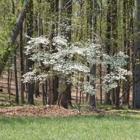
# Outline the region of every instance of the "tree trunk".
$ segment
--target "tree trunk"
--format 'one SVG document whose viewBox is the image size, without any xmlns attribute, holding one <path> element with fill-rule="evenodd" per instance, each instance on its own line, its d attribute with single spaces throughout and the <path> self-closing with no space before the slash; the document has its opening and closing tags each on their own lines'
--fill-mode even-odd
<svg viewBox="0 0 140 140">
<path fill-rule="evenodd" d="M 107 30 L 106 39 L 107 37 L 106 46 L 106 52 L 109 56 L 110 55 L 110 51 L 111 47 L 110 49 L 111 34 L 111 1 L 109 0 L 107 2 L 108 6 L 107 13 Z M 105 92 L 105 96 L 104 103 L 107 104 L 111 104 L 110 93 L 111 92 Z M 106 73 L 109 74 L 110 72 L 110 65 L 107 65 Z"/>
<path fill-rule="evenodd" d="M 53 78 L 51 76 L 49 79 L 49 86 L 48 84 L 49 88 L 48 99 L 48 103 L 49 105 L 53 105 L 54 103 L 54 98 L 53 85 Z"/>
<path fill-rule="evenodd" d="M 133 16 L 131 11 L 130 8 L 132 8 L 132 3 L 131 1 L 133 0 L 124 0 L 123 3 L 123 10 L 124 8 L 123 16 L 124 32 L 124 51 L 129 57 L 130 55 L 131 50 L 132 52 L 131 47 L 131 25 L 132 27 L 131 22 L 131 17 Z M 123 92 L 125 92 L 127 90 L 127 93 L 124 95 L 123 99 L 123 103 L 128 104 L 129 104 L 129 100 L 130 90 L 128 90 L 127 89 L 129 88 L 130 82 L 130 76 L 128 76 L 126 77 L 127 81 L 123 81 Z M 126 67 L 129 72 L 131 66 L 130 63 L 131 65 L 130 60 L 131 62 L 130 58 L 127 59 L 127 63 Z"/>
<path fill-rule="evenodd" d="M 95 93 L 92 95 L 90 95 L 90 99 L 89 102 L 92 108 L 95 108 L 96 106 Z M 96 75 L 96 65 L 93 65 L 91 69 L 91 73 L 92 75 Z M 95 82 L 93 80 L 92 83 L 91 83 L 94 88 L 95 88 Z"/>
<path fill-rule="evenodd" d="M 24 64 L 23 51 L 22 53 L 23 49 L 23 42 L 22 33 L 23 29 L 21 28 L 23 28 L 21 24 L 20 37 L 20 50 L 19 54 L 20 60 L 20 93 L 21 99 L 21 103 L 22 103 L 26 102 L 24 100 L 24 85 L 22 81 L 21 80 L 23 74 L 24 68 Z"/>
<path fill-rule="evenodd" d="M 14 71 L 15 83 L 16 93 L 15 97 L 15 101 L 18 105 L 19 103 L 19 98 L 18 87 L 18 83 L 17 70 L 17 64 L 16 59 L 17 61 L 16 52 L 16 48 L 14 51 Z"/>
<path fill-rule="evenodd" d="M 52 0 L 50 3 L 50 10 L 51 22 L 50 29 L 49 38 L 51 41 L 56 34 L 57 36 L 58 31 L 57 27 L 58 29 L 58 1 L 56 0 Z M 58 97 L 58 89 L 57 91 L 58 87 L 58 76 L 54 76 L 53 78 L 53 76 L 49 78 L 49 83 L 48 81 L 49 85 L 48 83 L 49 88 L 48 97 L 48 104 L 56 104 Z M 51 49 L 55 50 L 55 46 L 54 48 L 53 44 L 51 44 Z"/>
<path fill-rule="evenodd" d="M 133 101 L 135 110 L 136 109 L 140 109 L 140 62 L 139 64 L 140 60 L 140 31 L 139 33 L 140 27 L 140 23 L 139 25 L 140 19 L 140 0 L 136 0 L 135 7 L 135 31 L 133 31 L 137 34 L 136 35 L 134 39 L 134 60 L 135 64 L 134 69 L 134 82 L 137 81 L 134 85 L 134 94 Z"/>
<path fill-rule="evenodd" d="M 108 7 L 107 12 L 107 29 L 106 40 L 107 38 L 106 45 L 106 53 L 109 55 L 111 55 L 111 45 L 115 45 L 114 41 L 115 43 L 116 41 L 115 42 L 116 35 L 116 28 L 115 30 L 116 26 L 115 28 L 116 24 L 116 20 L 115 18 L 117 14 L 116 9 L 117 11 L 116 7 L 117 9 L 116 5 L 117 7 L 117 1 L 115 0 L 108 0 L 107 3 Z M 110 91 L 105 93 L 105 99 L 104 103 L 107 104 L 111 104 L 111 100 L 110 97 L 111 93 L 113 94 L 113 90 Z M 111 71 L 110 65 L 108 64 L 107 67 L 106 72 L 108 75 Z M 112 95 L 113 98 L 114 95 Z M 112 39 L 113 37 L 113 41 Z"/>
<path fill-rule="evenodd" d="M 89 35 L 88 35 L 91 40 L 93 41 L 95 39 L 95 35 L 97 28 L 97 22 L 96 24 L 97 20 L 97 15 L 94 15 L 94 13 L 97 13 L 97 0 L 88 0 L 88 5 L 87 12 L 88 10 L 87 14 L 88 12 L 87 19 L 87 24 L 89 25 L 88 29 L 89 29 L 88 33 L 89 31 Z M 92 95 L 90 95 L 89 102 L 92 108 L 95 108 L 96 107 L 95 98 L 95 93 Z M 96 74 L 96 65 L 94 64 L 91 69 L 91 73 L 94 77 Z M 93 80 L 91 84 L 93 84 L 91 85 L 95 87 L 95 84 Z"/>
<path fill-rule="evenodd" d="M 18 87 L 18 83 L 17 70 L 17 63 L 16 59 L 17 61 L 16 52 L 16 47 L 14 47 L 14 57 L 13 55 L 14 59 L 14 71 L 15 85 L 15 90 L 16 88 L 15 95 L 15 101 L 18 105 L 19 103 L 19 96 Z M 13 0 L 12 3 L 12 13 L 15 14 L 15 5 Z"/>
<path fill-rule="evenodd" d="M 71 30 L 66 30 L 67 26 L 71 26 L 71 22 L 72 6 L 72 0 L 59 0 L 59 30 L 58 34 L 63 36 L 68 39 L 69 42 L 71 39 Z M 64 91 L 59 91 L 58 95 L 59 97 L 58 96 L 59 100 L 61 97 L 60 103 L 64 108 L 68 108 L 68 104 L 72 105 L 71 100 L 71 86 L 67 84 L 65 80 L 62 75 L 60 75 L 59 80 L 59 81 L 58 85 L 59 89 L 64 89 Z M 62 25 L 64 24 L 65 26 Z"/>
<path fill-rule="evenodd" d="M 29 5 L 30 8 L 28 13 L 27 16 L 27 35 L 30 37 L 34 36 L 33 35 L 33 0 L 30 0 Z M 27 83 L 28 87 L 28 104 L 34 104 L 34 100 L 33 96 L 34 90 L 34 84 L 32 83 Z M 32 68 L 33 66 L 33 61 L 29 59 L 27 61 L 27 68 L 29 72 Z M 30 57 L 28 54 L 28 59 Z"/>
<path fill-rule="evenodd" d="M 118 29 L 117 31 L 118 23 L 118 11 L 117 0 L 113 0 L 112 3 L 112 20 L 111 18 L 112 22 L 111 20 L 112 32 L 112 41 L 114 42 L 111 42 L 113 50 L 113 56 L 116 52 L 117 54 L 118 46 L 118 42 L 117 44 L 118 38 Z M 113 93 L 112 97 L 114 97 L 114 100 L 112 99 L 114 105 L 118 100 L 120 95 L 120 88 L 119 90 L 120 86 L 117 87 L 117 88 L 113 90 L 112 95 Z M 117 108 L 119 105 L 119 101 L 117 105 L 116 103 Z M 119 86 L 119 81 L 118 84 Z"/>
<path fill-rule="evenodd" d="M 100 14 L 100 24 L 99 22 L 100 26 L 99 24 L 100 28 L 99 26 L 99 33 L 101 39 L 102 37 L 102 29 L 103 31 L 102 26 L 103 12 L 102 13 L 103 4 L 102 0 L 100 0 L 100 5 L 101 9 Z M 102 86 L 102 77 L 101 79 L 102 75 L 102 66 L 100 63 L 99 67 L 100 71 L 99 70 L 100 78 L 100 104 L 102 104 L 103 97 Z"/>
</svg>

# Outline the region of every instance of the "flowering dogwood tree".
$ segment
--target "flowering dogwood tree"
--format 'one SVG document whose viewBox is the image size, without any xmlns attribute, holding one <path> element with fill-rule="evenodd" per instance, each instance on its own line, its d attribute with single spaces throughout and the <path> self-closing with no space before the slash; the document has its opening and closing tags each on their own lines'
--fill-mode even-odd
<svg viewBox="0 0 140 140">
<path fill-rule="evenodd" d="M 30 38 L 30 40 L 25 48 L 26 48 L 26 54 L 32 56 L 28 59 L 32 59 L 35 63 L 35 65 L 33 69 L 32 67 L 32 71 L 28 72 L 23 75 L 23 82 L 25 83 L 30 82 L 34 82 L 38 81 L 43 84 L 45 80 L 50 76 L 56 75 L 60 75 L 64 77 L 67 81 L 67 83 L 69 83 L 75 86 L 79 86 L 81 87 L 81 91 L 84 93 L 94 94 L 94 88 L 92 84 L 93 80 L 96 84 L 97 88 L 98 86 L 102 86 L 105 91 L 109 91 L 110 89 L 115 88 L 118 86 L 117 82 L 121 79 L 125 80 L 126 76 L 131 74 L 132 73 L 128 71 L 123 68 L 126 63 L 126 58 L 128 58 L 129 57 L 122 52 L 119 52 L 116 54 L 112 56 L 107 55 L 103 50 L 100 42 L 95 40 L 94 42 L 90 40 L 88 40 L 85 42 L 72 42 L 68 43 L 67 39 L 66 39 L 61 36 L 57 36 L 52 39 L 54 40 L 50 40 L 44 36 L 39 36 L 41 37 L 34 38 Z M 111 72 L 108 74 L 104 74 L 104 76 L 102 77 L 98 77 L 98 75 L 94 76 L 90 74 L 91 68 L 94 64 L 98 65 L 100 64 L 107 68 L 108 64 L 109 64 L 111 68 Z M 97 79 L 100 79 L 98 78 L 102 78 L 103 82 L 103 85 L 99 85 Z M 77 76 L 77 72 L 82 78 L 88 77 L 89 80 L 80 80 L 79 76 Z M 50 68 L 41 72 L 43 71 L 39 68 Z"/>
</svg>

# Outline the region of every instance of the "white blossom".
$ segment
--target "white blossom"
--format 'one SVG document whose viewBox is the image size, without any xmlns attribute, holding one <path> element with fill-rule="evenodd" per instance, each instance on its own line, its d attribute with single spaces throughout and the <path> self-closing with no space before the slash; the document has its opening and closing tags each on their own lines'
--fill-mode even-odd
<svg viewBox="0 0 140 140">
<path fill-rule="evenodd" d="M 39 68 L 37 69 L 33 69 L 33 71 L 28 72 L 23 75 L 23 82 L 25 83 L 30 82 L 34 82 L 38 81 L 42 83 L 50 76 L 55 75 L 53 74 L 62 75 L 66 80 L 67 78 L 67 82 L 72 84 L 76 86 L 80 85 L 81 88 L 83 93 L 87 93 L 94 94 L 95 90 L 93 85 L 93 81 L 95 82 L 100 81 L 97 79 L 102 78 L 103 84 L 103 88 L 105 91 L 109 91 L 110 89 L 115 88 L 118 86 L 117 82 L 122 79 L 122 80 L 126 80 L 126 76 L 131 74 L 131 72 L 126 70 L 123 68 L 126 64 L 126 59 L 129 57 L 122 52 L 118 52 L 112 56 L 107 54 L 103 52 L 102 48 L 102 44 L 100 43 L 98 39 L 93 42 L 94 41 L 89 40 L 86 42 L 70 42 L 68 43 L 67 39 L 61 36 L 57 36 L 50 40 L 44 36 L 40 37 L 34 38 L 30 38 L 30 40 L 25 48 L 26 48 L 26 55 L 30 54 L 30 58 L 28 59 L 32 59 L 35 63 L 39 64 L 42 63 L 44 67 L 51 67 L 50 71 L 47 71 L 47 73 L 42 72 Z M 107 74 L 102 77 L 98 77 L 97 75 L 94 76 L 90 74 L 91 68 L 94 64 L 98 65 L 100 64 L 106 67 L 110 64 L 111 72 Z M 79 77 L 79 74 L 84 76 L 82 77 L 88 77 L 90 81 L 86 81 L 82 82 Z M 100 84 L 96 83 L 96 85 L 100 85 L 101 86 Z M 53 45 L 53 48 L 51 48 L 51 45 Z M 42 45 L 41 47 L 39 46 Z"/>
</svg>

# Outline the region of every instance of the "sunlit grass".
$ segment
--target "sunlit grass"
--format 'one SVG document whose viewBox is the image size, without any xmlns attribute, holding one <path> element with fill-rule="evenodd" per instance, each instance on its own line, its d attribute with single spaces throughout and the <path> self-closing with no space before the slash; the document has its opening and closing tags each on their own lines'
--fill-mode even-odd
<svg viewBox="0 0 140 140">
<path fill-rule="evenodd" d="M 0 140 L 139 140 L 140 138 L 139 130 L 140 126 L 140 117 L 132 117 L 128 115 L 122 116 L 104 116 L 98 115 L 100 116 L 84 116 L 62 117 L 16 117 L 8 118 L 0 117 Z"/>
</svg>

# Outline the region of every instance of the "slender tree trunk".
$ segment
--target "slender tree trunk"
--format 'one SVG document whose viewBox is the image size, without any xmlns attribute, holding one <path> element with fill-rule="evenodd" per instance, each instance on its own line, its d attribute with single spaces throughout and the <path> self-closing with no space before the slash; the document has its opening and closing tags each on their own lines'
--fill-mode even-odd
<svg viewBox="0 0 140 140">
<path fill-rule="evenodd" d="M 124 12 L 122 13 L 124 13 L 123 17 L 124 31 L 124 52 L 129 56 L 130 56 L 131 50 L 132 52 L 131 47 L 131 43 L 130 43 L 132 39 L 131 38 L 131 32 L 132 34 L 131 29 L 131 17 L 133 16 L 131 11 L 130 8 L 131 10 L 133 3 L 132 5 L 132 0 L 128 0 L 123 2 Z M 128 90 L 127 89 L 129 88 L 130 82 L 130 76 L 128 76 L 126 77 L 127 81 L 123 81 L 123 91 L 126 91 L 127 90 L 127 91 L 128 92 L 124 95 L 123 102 L 124 103 L 130 104 L 129 103 L 130 90 Z M 131 66 L 130 63 L 131 65 L 130 61 L 131 61 L 129 57 L 128 59 L 127 58 L 127 63 L 126 67 L 129 72 Z"/>
<path fill-rule="evenodd" d="M 30 37 L 34 36 L 33 35 L 33 0 L 30 0 L 29 5 L 30 8 L 28 13 L 27 16 L 27 35 Z M 27 84 L 28 88 L 28 104 L 34 104 L 34 100 L 33 96 L 34 90 L 34 84 L 33 83 L 29 83 Z M 28 72 L 29 71 L 32 69 L 33 65 L 33 61 L 29 59 L 27 61 Z M 30 57 L 29 55 L 28 58 Z"/>
<path fill-rule="evenodd" d="M 127 44 L 127 20 L 126 22 L 127 17 L 127 15 L 126 17 L 128 10 L 127 12 L 126 2 L 128 1 L 124 0 L 123 1 L 123 26 L 124 30 L 123 35 L 124 33 L 123 37 L 124 35 L 123 47 L 124 45 L 124 51 L 126 54 Z M 126 81 L 123 81 L 123 92 L 126 91 L 127 88 L 126 85 L 127 84 Z M 127 96 L 124 96 L 123 101 L 123 103 L 127 103 L 126 98 L 125 97 Z"/>
<path fill-rule="evenodd" d="M 118 29 L 117 31 L 118 23 L 118 11 L 117 0 L 113 0 L 112 3 L 112 20 L 111 24 L 112 28 L 112 41 L 114 42 L 111 43 L 113 48 L 113 55 L 117 52 L 118 48 L 118 42 L 117 44 L 118 36 Z M 119 99 L 120 94 L 120 90 L 119 81 L 118 83 L 118 87 L 115 89 L 114 89 L 112 93 L 114 97 L 114 100 L 112 99 L 114 105 Z M 120 106 L 119 105 L 119 101 L 117 105 L 116 103 L 116 107 Z"/>
<path fill-rule="evenodd" d="M 17 62 L 16 51 L 16 47 L 14 47 L 14 74 L 15 82 L 15 86 L 16 92 L 15 90 L 16 94 L 15 97 L 15 101 L 18 105 L 19 103 L 19 96 L 18 87 L 18 83 L 17 70 Z M 12 13 L 15 14 L 15 5 L 13 0 L 12 3 Z"/>
<path fill-rule="evenodd" d="M 133 17 L 134 9 L 134 0 L 131 0 L 131 4 L 130 2 L 131 8 L 131 18 L 130 22 L 131 32 L 132 36 L 134 36 L 134 15 Z M 134 44 L 134 38 L 131 38 L 131 52 L 132 50 L 130 57 L 131 55 L 131 59 L 132 69 L 131 67 L 132 71 L 132 78 L 133 76 L 132 80 L 134 81 L 134 65 L 135 65 L 133 56 L 134 54 L 133 55 L 134 46 L 133 48 Z M 132 91 L 132 104 L 134 107 L 134 97 L 133 99 L 134 95 L 134 85 L 132 88 L 133 93 Z M 128 103 L 128 107 L 131 107 L 129 105 Z"/>
<path fill-rule="evenodd" d="M 103 4 L 102 0 L 100 0 L 100 8 L 101 6 L 100 15 L 100 21 L 99 34 L 102 39 L 102 29 L 103 31 L 102 26 L 102 22 L 103 14 L 102 10 Z M 102 78 L 100 78 L 100 104 L 102 104 L 103 100 L 102 102 L 103 99 L 103 95 L 102 88 L 101 84 L 102 86 Z M 100 70 L 99 75 L 100 73 L 100 77 L 102 77 L 102 65 L 100 64 L 99 66 Z M 101 59 L 102 59 L 102 58 L 101 57 Z"/>
<path fill-rule="evenodd" d="M 57 36 L 58 31 L 57 27 L 58 29 L 58 1 L 56 0 L 52 0 L 50 3 L 50 12 L 51 20 L 50 31 L 49 38 L 51 41 L 56 34 Z M 48 87 L 49 85 L 48 100 L 48 104 L 56 104 L 58 97 L 58 76 L 56 76 L 52 77 L 54 76 L 50 77 L 48 83 L 49 83 Z M 55 46 L 53 46 L 52 42 L 50 48 L 54 50 L 55 50 Z"/>
<path fill-rule="evenodd" d="M 93 34 L 95 34 L 97 29 L 96 30 L 97 26 L 96 22 L 97 20 L 97 15 L 93 15 L 96 13 L 97 13 L 97 0 L 88 0 L 88 5 L 87 12 L 88 10 L 87 14 L 88 12 L 87 19 L 87 24 L 89 25 L 88 29 L 89 29 L 88 33 L 89 31 L 89 35 L 88 35 L 91 40 L 93 41 L 95 39 L 95 35 Z M 95 93 L 92 95 L 90 95 L 89 102 L 93 109 L 94 108 L 96 107 L 95 98 Z M 96 74 L 96 65 L 94 64 L 91 69 L 91 73 L 94 77 Z M 93 80 L 91 84 L 93 84 L 91 85 L 95 87 L 95 84 Z"/>
<path fill-rule="evenodd" d="M 38 36 L 44 35 L 43 34 L 43 28 L 42 19 L 40 13 L 39 13 L 38 14 Z M 47 104 L 47 99 L 45 89 L 45 84 L 44 82 L 41 86 L 42 88 L 42 104 L 45 105 Z M 39 51 L 42 51 L 42 46 L 40 43 L 39 47 Z M 43 67 L 43 64 L 41 60 L 39 65 L 42 67 Z M 39 89 L 39 85 L 37 85 L 38 83 L 37 81 L 36 86 L 38 86 L 38 91 Z M 38 3 L 41 4 L 41 2 L 43 1 L 39 0 Z M 42 68 L 41 72 L 45 71 L 43 69 Z M 39 9 L 39 12 L 41 11 L 43 9 Z"/>
<path fill-rule="evenodd" d="M 22 103 L 26 102 L 24 100 L 24 85 L 21 79 L 23 74 L 24 68 L 24 62 L 23 64 L 24 61 L 23 54 L 22 50 L 23 52 L 23 39 L 22 35 L 23 27 L 21 24 L 20 38 L 20 50 L 19 54 L 20 58 L 20 93 L 21 99 L 21 103 Z"/>
<path fill-rule="evenodd" d="M 8 79 L 7 86 L 8 87 L 7 91 L 9 95 L 9 101 L 11 99 L 10 86 L 10 72 L 11 74 L 10 69 L 8 66 L 8 76 L 7 81 Z"/>
<path fill-rule="evenodd" d="M 112 24 L 112 7 L 113 5 L 112 4 L 113 0 L 108 0 L 107 3 L 108 7 L 107 12 L 107 28 L 106 41 L 107 39 L 106 44 L 106 52 L 109 56 L 111 53 L 111 38 Z M 107 104 L 111 104 L 111 98 L 110 100 L 111 91 L 107 92 L 105 92 L 105 99 L 104 103 Z M 110 65 L 108 64 L 107 67 L 106 72 L 108 75 L 111 71 Z"/>
<path fill-rule="evenodd" d="M 16 54 L 16 50 L 14 50 L 14 70 L 15 84 L 16 92 L 15 101 L 18 105 L 19 103 L 19 98 L 18 87 L 18 83 L 17 70 L 17 64 L 16 60 L 17 60 Z"/>
</svg>

